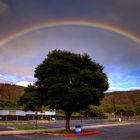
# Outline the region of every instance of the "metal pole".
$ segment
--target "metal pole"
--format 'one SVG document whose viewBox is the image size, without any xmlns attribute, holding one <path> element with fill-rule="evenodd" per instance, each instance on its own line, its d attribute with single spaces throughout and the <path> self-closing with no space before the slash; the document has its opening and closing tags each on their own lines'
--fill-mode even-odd
<svg viewBox="0 0 140 140">
<path fill-rule="evenodd" d="M 37 111 L 35 111 L 35 126 L 37 129 Z"/>
</svg>

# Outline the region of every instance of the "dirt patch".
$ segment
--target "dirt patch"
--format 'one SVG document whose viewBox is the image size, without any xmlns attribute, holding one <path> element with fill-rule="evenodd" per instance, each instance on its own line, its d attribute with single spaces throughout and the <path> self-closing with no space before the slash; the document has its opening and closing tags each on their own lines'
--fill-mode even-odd
<svg viewBox="0 0 140 140">
<path fill-rule="evenodd" d="M 52 135 L 61 136 L 66 136 L 72 134 L 74 134 L 76 132 L 72 130 L 69 132 L 68 132 L 64 130 L 60 130 L 58 131 L 51 131 L 53 132 L 47 131 L 41 133 L 44 134 Z"/>
</svg>

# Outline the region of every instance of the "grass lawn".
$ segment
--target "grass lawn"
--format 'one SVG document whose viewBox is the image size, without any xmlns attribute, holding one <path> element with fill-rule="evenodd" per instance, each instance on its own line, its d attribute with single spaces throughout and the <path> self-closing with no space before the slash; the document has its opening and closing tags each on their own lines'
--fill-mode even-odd
<svg viewBox="0 0 140 140">
<path fill-rule="evenodd" d="M 15 128 L 18 130 L 29 130 L 42 129 L 47 129 L 49 127 L 37 126 L 16 126 Z"/>
<path fill-rule="evenodd" d="M 10 125 L 23 124 L 32 124 L 32 122 L 20 121 L 4 121 L 2 122 L 1 120 L 0 125 Z"/>
</svg>

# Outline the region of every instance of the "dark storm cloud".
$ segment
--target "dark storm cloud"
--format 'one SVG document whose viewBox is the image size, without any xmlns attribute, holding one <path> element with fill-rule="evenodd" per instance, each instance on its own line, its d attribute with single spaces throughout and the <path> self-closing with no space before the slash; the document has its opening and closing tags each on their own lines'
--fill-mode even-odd
<svg viewBox="0 0 140 140">
<path fill-rule="evenodd" d="M 39 24 L 41 22 L 49 20 L 56 20 L 71 19 L 88 20 L 95 21 L 111 25 L 117 26 L 121 28 L 129 31 L 133 33 L 134 34 L 140 35 L 140 29 L 138 28 L 140 23 L 140 19 L 139 14 L 140 13 L 139 2 L 138 0 L 130 1 L 132 0 L 105 0 L 101 1 L 97 0 L 23 0 L 5 0 L 0 2 L 2 6 L 1 6 L 3 10 L 1 11 L 5 11 L 8 7 L 10 10 L 10 16 L 1 16 L 0 14 L 0 31 L 4 34 L 0 34 L 1 38 L 11 33 L 16 32 L 17 32 L 22 29 L 27 28 L 33 25 Z"/>
<path fill-rule="evenodd" d="M 135 6 L 139 5 L 140 3 L 140 1 L 138 0 L 116 0 L 118 1 L 113 1 L 116 3 L 122 5 L 127 5 L 130 6 L 128 5 L 133 6 L 131 5 Z"/>
<path fill-rule="evenodd" d="M 0 1 L 0 14 L 1 16 L 7 14 L 9 12 L 9 8 L 8 5 L 7 5 L 1 0 Z"/>
</svg>

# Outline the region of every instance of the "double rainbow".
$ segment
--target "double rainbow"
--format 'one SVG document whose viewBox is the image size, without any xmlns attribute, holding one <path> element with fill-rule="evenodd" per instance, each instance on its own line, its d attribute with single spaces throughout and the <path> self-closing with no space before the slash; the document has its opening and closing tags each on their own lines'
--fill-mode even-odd
<svg viewBox="0 0 140 140">
<path fill-rule="evenodd" d="M 57 27 L 62 26 L 69 26 L 73 25 L 78 26 L 91 27 L 99 29 L 102 29 L 122 36 L 128 38 L 128 39 L 133 41 L 139 44 L 140 44 L 140 38 L 134 35 L 130 34 L 130 33 L 119 28 L 108 25 L 103 24 L 101 23 L 89 21 L 73 20 L 66 20 L 64 21 L 50 21 L 36 25 L 20 31 L 15 33 L 0 41 L 0 45 L 3 45 L 17 38 L 32 32 L 36 30 L 41 30 L 39 29 L 54 27 L 59 26 Z"/>
</svg>

